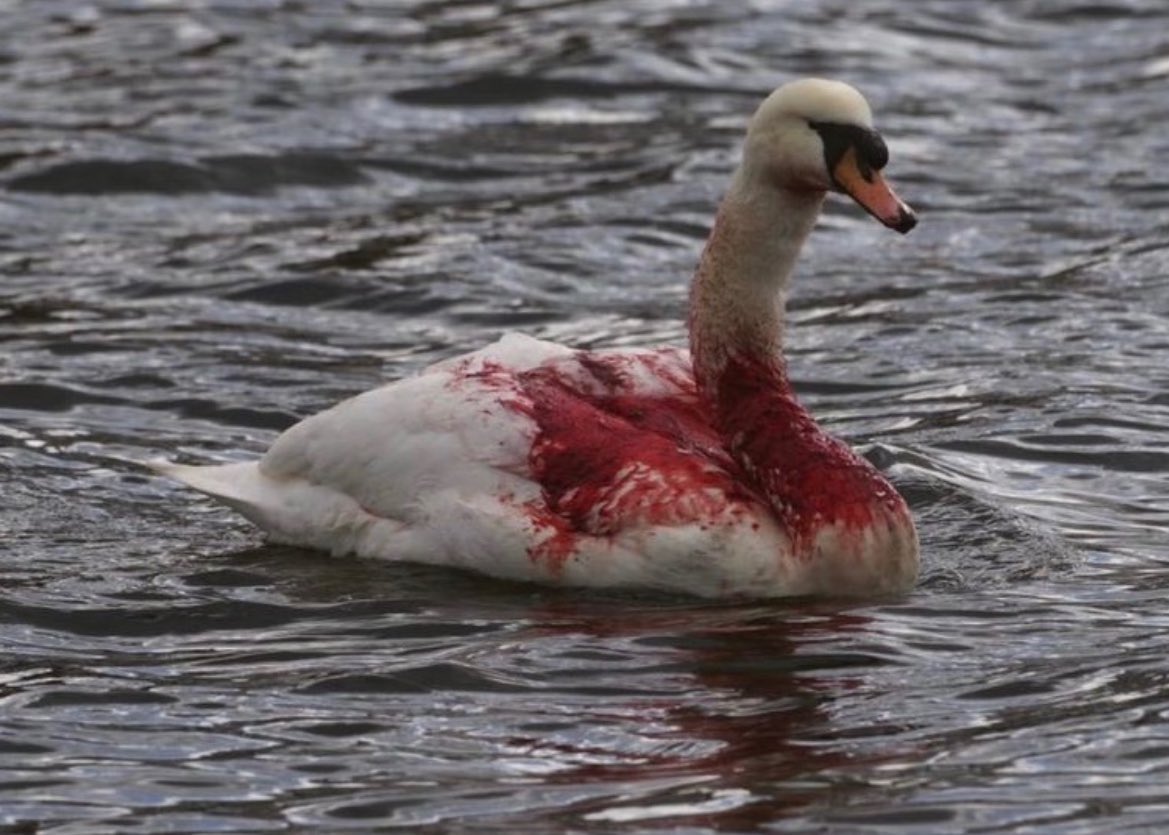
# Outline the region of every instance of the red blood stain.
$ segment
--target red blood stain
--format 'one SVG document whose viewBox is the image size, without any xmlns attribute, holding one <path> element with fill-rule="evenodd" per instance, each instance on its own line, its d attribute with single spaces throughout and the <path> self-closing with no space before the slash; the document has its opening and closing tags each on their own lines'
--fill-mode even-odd
<svg viewBox="0 0 1169 835">
<path fill-rule="evenodd" d="M 808 557 L 818 529 L 829 524 L 859 533 L 874 523 L 878 506 L 909 521 L 903 499 L 869 463 L 823 431 L 797 401 L 779 360 L 731 357 L 710 391 L 718 402 L 708 405 L 674 350 L 659 353 L 607 354 L 578 353 L 572 360 L 552 362 L 518 373 L 490 360 L 468 366 L 451 380 L 453 388 L 472 381 L 493 390 L 501 404 L 532 419 L 537 429 L 528 460 L 531 475 L 542 488 L 543 500 L 519 504 L 540 541 L 529 552 L 556 576 L 575 553 L 582 535 L 602 538 L 640 527 L 699 524 L 705 527 L 741 521 L 769 506 L 791 538 L 798 556 Z M 647 387 L 646 380 L 655 378 L 661 385 Z"/>
<path fill-rule="evenodd" d="M 456 391 L 467 389 L 470 382 L 480 387 L 493 391 L 499 404 L 514 411 L 524 413 L 528 412 L 527 405 L 517 384 L 516 372 L 496 360 L 481 360 L 476 357 L 469 357 L 456 362 L 450 369 L 450 377 L 446 385 L 449 390 Z M 484 415 L 492 413 L 490 409 L 484 408 L 479 411 Z"/>
<path fill-rule="evenodd" d="M 592 356 L 583 364 L 598 385 L 581 386 L 580 380 L 550 365 L 517 375 L 529 403 L 528 413 L 539 428 L 528 459 L 533 476 L 541 486 L 547 510 L 566 524 L 533 550 L 533 557 L 561 563 L 572 553 L 572 533 L 605 538 L 632 528 L 732 521 L 760 504 L 759 497 L 736 474 L 738 468 L 722 446 L 691 380 L 673 380 L 673 384 L 685 383 L 686 389 L 674 396 L 638 394 L 632 373 L 645 371 L 646 355 L 602 357 Z M 535 526 L 549 528 L 549 520 L 528 510 Z"/>
<path fill-rule="evenodd" d="M 557 375 L 534 372 L 523 375 L 523 388 L 532 400 L 532 416 L 540 429 L 528 459 L 534 475 L 542 486 L 550 508 L 565 517 L 575 529 L 597 535 L 613 534 L 629 524 L 675 524 L 715 518 L 732 502 L 749 498 L 746 492 L 721 465 L 727 457 L 715 447 L 716 461 L 702 449 L 710 444 L 710 438 L 687 438 L 686 430 L 704 428 L 697 401 L 626 395 L 588 396 L 569 387 Z"/>
<path fill-rule="evenodd" d="M 794 542 L 798 554 L 809 546 L 820 528 L 834 524 L 858 533 L 873 524 L 878 507 L 908 521 L 908 511 L 902 498 L 872 465 L 839 440 L 824 432 L 794 395 L 782 365 L 777 360 L 730 357 L 717 382 L 718 420 L 734 458 L 748 464 L 754 481 L 765 494 Z"/>
<path fill-rule="evenodd" d="M 553 577 L 558 577 L 562 574 L 565 564 L 576 552 L 578 545 L 578 532 L 574 531 L 567 520 L 551 511 L 544 501 L 528 501 L 520 507 L 527 516 L 535 533 L 544 535 L 539 543 L 530 547 L 528 553 L 533 560 L 538 560 L 546 566 Z"/>
</svg>

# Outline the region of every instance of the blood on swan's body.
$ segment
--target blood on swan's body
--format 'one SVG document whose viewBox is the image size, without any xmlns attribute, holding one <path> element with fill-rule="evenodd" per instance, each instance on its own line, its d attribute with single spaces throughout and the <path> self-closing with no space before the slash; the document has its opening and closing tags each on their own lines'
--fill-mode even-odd
<svg viewBox="0 0 1169 835">
<path fill-rule="evenodd" d="M 579 351 L 517 335 L 339 404 L 288 429 L 259 462 L 197 467 L 158 462 L 155 467 L 234 507 L 278 540 L 343 553 L 453 565 L 503 577 L 578 586 L 650 588 L 712 596 L 869 595 L 901 593 L 913 586 L 919 562 L 916 532 L 905 501 L 871 464 L 820 428 L 792 391 L 782 353 L 783 305 L 790 272 L 828 191 L 845 191 L 881 223 L 905 233 L 916 219 L 880 176 L 888 155 L 861 94 L 839 82 L 807 79 L 786 85 L 767 98 L 752 119 L 741 164 L 720 209 L 691 285 L 690 349 Z"/>
</svg>

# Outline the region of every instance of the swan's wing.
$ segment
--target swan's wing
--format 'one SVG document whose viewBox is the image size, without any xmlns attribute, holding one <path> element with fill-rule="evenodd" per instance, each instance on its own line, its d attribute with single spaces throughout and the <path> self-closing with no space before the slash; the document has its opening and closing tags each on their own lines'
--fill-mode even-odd
<svg viewBox="0 0 1169 835">
<path fill-rule="evenodd" d="M 539 498 L 542 473 L 531 470 L 533 445 L 553 432 L 562 444 L 591 444 L 589 436 L 568 434 L 572 422 L 595 424 L 599 420 L 624 439 L 625 447 L 613 447 L 610 439 L 597 439 L 605 448 L 595 454 L 611 459 L 612 453 L 640 443 L 632 436 L 660 430 L 651 421 L 670 414 L 664 407 L 640 408 L 650 426 L 632 425 L 619 409 L 650 396 L 650 403 L 675 401 L 686 385 L 688 370 L 684 351 L 583 352 L 517 334 L 507 336 L 477 352 L 434 365 L 418 375 L 358 395 L 298 423 L 280 436 L 260 462 L 260 472 L 271 479 L 304 481 L 329 486 L 349 496 L 373 514 L 401 520 L 415 518 L 420 499 L 435 490 L 453 490 L 463 496 L 510 495 L 522 502 Z M 654 446 L 670 446 L 670 442 L 651 437 Z M 604 403 L 618 410 L 616 415 L 606 416 Z"/>
<path fill-rule="evenodd" d="M 302 480 L 329 486 L 349 496 L 375 515 L 398 519 L 413 519 L 421 498 L 436 490 L 453 490 L 464 496 L 511 493 L 530 499 L 536 490 L 527 475 L 527 459 L 536 431 L 518 376 L 526 370 L 573 353 L 567 348 L 527 337 L 512 334 L 477 352 L 432 366 L 416 376 L 362 393 L 298 423 L 279 437 L 259 463 L 260 471 L 269 478 Z"/>
</svg>

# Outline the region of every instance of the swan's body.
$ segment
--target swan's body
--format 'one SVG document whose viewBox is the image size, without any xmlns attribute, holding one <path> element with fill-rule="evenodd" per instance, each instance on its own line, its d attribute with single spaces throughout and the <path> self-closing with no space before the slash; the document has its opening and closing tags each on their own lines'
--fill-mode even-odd
<svg viewBox="0 0 1169 835">
<path fill-rule="evenodd" d="M 744 159 L 725 199 L 693 282 L 690 352 L 677 348 L 589 352 L 512 334 L 475 353 L 433 366 L 417 376 L 354 397 L 287 430 L 259 461 L 206 467 L 158 464 L 159 469 L 231 505 L 278 541 L 343 553 L 458 566 L 501 577 L 579 586 L 665 589 L 707 596 L 895 593 L 912 587 L 919 566 L 916 533 L 903 499 L 870 464 L 821 430 L 797 401 L 789 385 L 781 352 L 784 291 L 793 263 L 829 188 L 844 188 L 884 223 L 907 232 L 913 216 L 880 179 L 884 147 L 871 128 L 868 107 L 856 91 L 840 83 L 808 80 L 787 85 L 767 99 L 753 119 Z"/>
</svg>

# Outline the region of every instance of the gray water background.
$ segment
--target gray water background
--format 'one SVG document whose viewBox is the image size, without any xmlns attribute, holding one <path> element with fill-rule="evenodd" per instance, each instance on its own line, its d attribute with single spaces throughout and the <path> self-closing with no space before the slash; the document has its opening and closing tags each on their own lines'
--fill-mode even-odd
<svg viewBox="0 0 1169 835">
<path fill-rule="evenodd" d="M 1169 6 L 1159 0 L 692 2 L 681 0 L 419 2 L 235 0 L 8 1 L 0 7 L 0 828 L 23 833 L 339 831 L 484 832 L 1157 832 L 1169 829 L 1169 482 Z M 924 541 L 924 579 L 905 600 L 872 604 L 714 602 L 545 590 L 428 568 L 339 559 L 271 546 L 232 513 L 139 469 L 137 462 L 160 455 L 204 462 L 257 455 L 283 427 L 344 397 L 486 342 L 510 328 L 584 347 L 682 341 L 686 282 L 736 157 L 746 116 L 776 83 L 811 73 L 846 79 L 867 93 L 892 152 L 889 175 L 922 222 L 904 239 L 835 199 L 810 243 L 791 298 L 790 360 L 800 392 L 829 429 L 868 451 L 911 501 Z"/>
</svg>

